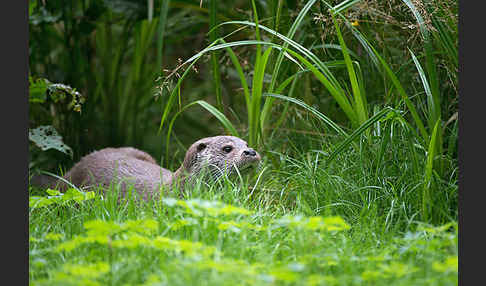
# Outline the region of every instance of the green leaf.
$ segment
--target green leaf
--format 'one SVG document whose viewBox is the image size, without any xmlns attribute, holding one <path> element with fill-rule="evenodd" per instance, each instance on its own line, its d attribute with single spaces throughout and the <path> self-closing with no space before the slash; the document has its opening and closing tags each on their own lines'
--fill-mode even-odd
<svg viewBox="0 0 486 286">
<path fill-rule="evenodd" d="M 355 101 L 354 108 L 358 119 L 356 123 L 359 125 L 366 121 L 368 118 L 368 114 L 366 105 L 366 101 L 364 95 L 361 91 L 363 90 L 358 83 L 357 75 L 355 71 L 346 45 L 342 36 L 341 31 L 337 22 L 334 15 L 334 11 L 331 15 L 337 34 L 346 66 L 351 84 L 353 93 L 353 97 Z"/>
<path fill-rule="evenodd" d="M 244 75 L 243 70 L 237 58 L 237 57 L 233 51 L 230 47 L 225 48 L 233 64 L 234 65 L 240 79 L 241 83 L 244 93 L 246 104 L 246 106 L 250 106 L 250 94 L 248 84 L 246 80 L 245 73 Z M 218 40 L 222 43 L 227 43 L 222 39 Z"/>
<path fill-rule="evenodd" d="M 344 12 L 351 7 L 357 3 L 361 1 L 362 0 L 346 0 L 339 3 L 339 4 L 333 7 L 332 8 L 333 13 L 340 13 Z"/>
<path fill-rule="evenodd" d="M 50 84 L 48 80 L 41 78 L 34 80 L 30 75 L 29 77 L 29 103 L 42 103 L 46 101 L 47 97 L 47 91 L 49 84 Z"/>
<path fill-rule="evenodd" d="M 269 33 L 270 35 L 279 37 L 281 39 L 286 43 L 296 49 L 297 53 L 280 45 L 276 45 L 272 43 L 264 43 L 273 47 L 278 46 L 280 50 L 284 50 L 284 52 L 288 53 L 297 58 L 300 62 L 305 64 L 307 68 L 311 70 L 314 74 L 336 100 L 341 108 L 353 123 L 357 121 L 357 116 L 337 79 L 334 76 L 329 70 L 325 63 L 324 63 L 314 54 L 309 50 L 291 39 L 269 28 L 259 24 L 259 28 Z M 221 25 L 232 24 L 238 24 L 242 25 L 255 26 L 255 23 L 244 21 L 230 21 L 219 24 Z M 303 54 L 306 58 L 299 54 L 297 52 Z M 241 43 L 246 41 L 240 41 Z"/>
<path fill-rule="evenodd" d="M 361 134 L 375 123 L 384 118 L 391 112 L 395 112 L 396 111 L 389 107 L 385 107 L 379 112 L 365 122 L 350 135 L 341 143 L 334 149 L 327 160 L 327 165 L 335 159 L 338 154 L 339 154 L 349 145 Z"/>
<path fill-rule="evenodd" d="M 441 116 L 440 103 L 439 78 L 437 74 L 436 67 L 435 51 L 429 29 L 419 11 L 410 0 L 402 0 L 411 10 L 418 23 L 423 40 L 423 44 L 425 53 L 425 61 L 426 59 L 425 67 L 428 74 L 429 90 L 431 95 L 428 99 L 429 111 L 429 128 L 432 129 L 434 125 L 436 120 Z"/>
<path fill-rule="evenodd" d="M 429 218 L 429 213 L 432 202 L 430 195 L 430 189 L 431 187 L 434 161 L 436 153 L 436 148 L 437 144 L 436 143 L 439 132 L 440 126 L 440 120 L 437 121 L 432 132 L 431 138 L 429 144 L 426 161 L 424 184 L 422 196 L 422 215 L 424 220 L 427 221 Z"/>
<path fill-rule="evenodd" d="M 41 126 L 34 129 L 29 129 L 29 140 L 35 143 L 35 145 L 39 147 L 43 151 L 50 149 L 54 149 L 64 153 L 72 157 L 73 153 L 72 149 L 68 146 L 62 141 L 62 137 L 58 134 L 54 127 L 49 125 Z"/>
<path fill-rule="evenodd" d="M 216 51 L 211 51 L 211 62 L 213 81 L 214 90 L 216 99 L 217 106 L 219 111 L 223 112 L 223 108 L 222 95 L 220 67 L 219 58 L 219 53 Z M 217 25 L 217 17 L 218 0 L 209 0 L 210 7 L 209 12 L 210 16 L 209 27 L 211 31 L 209 34 L 210 41 L 213 42 L 217 40 L 217 29 L 211 29 Z"/>
<path fill-rule="evenodd" d="M 249 145 L 255 145 L 257 140 L 257 135 L 259 131 L 261 114 L 261 107 L 263 84 L 265 70 L 272 48 L 270 46 L 264 53 L 261 59 L 258 60 L 255 67 L 252 83 L 253 83 L 252 90 L 251 101 L 251 105 L 248 109 L 249 117 Z"/>
<path fill-rule="evenodd" d="M 267 92 L 271 93 L 275 91 L 274 90 L 278 78 L 280 67 L 283 61 L 284 56 L 288 54 L 285 51 L 289 44 L 288 42 L 284 42 L 283 47 L 278 55 L 272 74 L 272 79 L 269 87 Z M 310 0 L 301 10 L 297 16 L 287 34 L 286 38 L 292 39 L 303 20 L 305 16 L 317 0 Z M 265 101 L 261 117 L 261 129 L 264 130 L 267 116 L 270 112 L 273 102 L 274 98 L 268 97 Z M 275 92 L 280 94 L 280 91 Z"/>
<path fill-rule="evenodd" d="M 202 100 L 198 100 L 190 103 L 186 105 L 178 112 L 173 116 L 171 121 L 170 121 L 166 138 L 166 158 L 168 161 L 169 155 L 169 150 L 168 148 L 173 125 L 177 117 L 188 108 L 194 105 L 198 104 L 214 115 L 222 124 L 229 133 L 234 136 L 239 137 L 239 135 L 236 129 L 233 125 L 227 118 L 227 117 L 216 108 L 210 104 Z"/>
<path fill-rule="evenodd" d="M 46 192 L 51 196 L 57 196 L 62 195 L 60 191 L 51 189 L 47 189 Z"/>
<path fill-rule="evenodd" d="M 348 136 L 348 134 L 341 128 L 329 118 L 314 108 L 308 105 L 304 102 L 298 99 L 278 94 L 272 93 L 265 93 L 264 96 L 267 96 L 282 99 L 296 104 L 311 112 L 312 113 L 333 129 L 339 134 L 344 136 Z"/>
<path fill-rule="evenodd" d="M 429 141 L 429 136 L 421 119 L 414 105 L 408 96 L 405 90 L 398 79 L 396 75 L 389 66 L 386 62 L 376 50 L 362 34 L 356 29 L 350 25 L 347 26 L 352 30 L 353 34 L 360 42 L 368 53 L 375 59 L 377 63 L 381 63 L 379 67 L 382 67 L 385 73 L 389 78 L 406 105 L 409 110 L 414 121 L 425 143 Z"/>
<path fill-rule="evenodd" d="M 435 105 L 435 101 L 434 101 L 431 89 L 424 71 L 421 66 L 420 63 L 413 52 L 409 49 L 409 51 L 412 57 L 414 63 L 417 69 L 424 88 L 425 92 L 427 96 L 428 116 L 430 124 L 429 125 L 433 127 L 437 118 L 433 115 L 437 113 L 436 112 L 437 107 Z"/>
</svg>

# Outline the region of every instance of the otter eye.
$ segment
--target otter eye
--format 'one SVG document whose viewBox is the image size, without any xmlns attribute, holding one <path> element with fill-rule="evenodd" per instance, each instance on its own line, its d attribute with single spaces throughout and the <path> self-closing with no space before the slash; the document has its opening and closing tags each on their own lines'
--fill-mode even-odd
<svg viewBox="0 0 486 286">
<path fill-rule="evenodd" d="M 227 153 L 230 153 L 233 149 L 233 147 L 231 146 L 226 146 L 222 148 L 223 151 Z"/>
</svg>

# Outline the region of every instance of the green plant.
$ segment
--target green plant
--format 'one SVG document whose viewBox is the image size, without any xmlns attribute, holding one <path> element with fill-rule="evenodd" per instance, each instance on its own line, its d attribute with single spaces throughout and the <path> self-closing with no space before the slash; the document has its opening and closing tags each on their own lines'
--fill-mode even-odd
<svg viewBox="0 0 486 286">
<path fill-rule="evenodd" d="M 73 158 L 73 151 L 71 147 L 64 142 L 62 137 L 57 131 L 66 132 L 65 126 L 72 120 L 73 113 L 80 113 L 82 105 L 85 103 L 86 98 L 73 88 L 67 85 L 57 83 L 53 83 L 46 79 L 29 76 L 29 102 L 31 123 L 29 127 L 29 141 L 34 144 L 29 144 L 29 148 L 31 155 L 31 161 L 29 165 L 29 171 L 34 168 L 45 167 L 43 163 L 42 154 L 44 151 L 52 149 L 59 151 Z"/>
<path fill-rule="evenodd" d="M 397 284 L 427 285 L 431 283 L 446 285 L 457 283 L 457 223 L 452 222 L 436 226 L 420 224 L 412 230 L 400 234 L 393 229 L 386 233 L 375 232 L 373 224 L 367 226 L 337 215 L 318 216 L 301 214 L 291 209 L 265 209 L 265 205 L 258 201 L 237 203 L 241 194 L 228 192 L 224 202 L 213 198 L 219 194 L 210 189 L 194 189 L 198 197 L 182 200 L 170 198 L 139 204 L 130 200 L 112 210 L 109 202 L 99 196 L 79 202 L 77 206 L 65 205 L 62 212 L 67 216 L 55 211 L 52 204 L 35 210 L 29 221 L 29 277 L 32 283 L 43 285 L 98 285 L 109 284 L 120 285 L 124 283 L 151 285 L 165 281 L 171 284 L 198 284 L 205 281 L 214 285 L 225 285 L 239 283 L 257 285 L 267 285 L 271 283 L 292 283 L 303 285 L 324 283 L 345 284 L 357 280 L 378 285 Z M 223 188 L 232 189 L 231 185 L 223 184 Z M 137 205 L 137 211 L 129 211 Z M 199 198 L 203 194 L 207 199 Z"/>
<path fill-rule="evenodd" d="M 261 167 L 249 176 L 207 184 L 199 180 L 182 201 L 169 195 L 157 200 L 137 201 L 134 189 L 122 198 L 117 184 L 95 190 L 95 198 L 77 201 L 57 193 L 51 198 L 43 192 L 32 198 L 49 204 L 29 211 L 29 278 L 33 285 L 197 285 L 203 283 L 214 285 L 355 285 L 457 285 L 458 248 L 457 81 L 457 1 L 285 1 L 233 1 L 231 9 L 224 9 L 215 1 L 178 1 L 120 2 L 118 7 L 98 1 L 81 1 L 62 6 L 60 1 L 38 2 L 31 10 L 31 66 L 34 74 L 75 86 L 87 99 L 79 123 L 71 127 L 85 141 L 82 148 L 95 149 L 97 145 L 131 143 L 155 155 L 165 150 L 164 167 L 177 166 L 184 152 L 178 152 L 198 137 L 227 133 L 250 139 L 263 157 Z M 114 117 L 116 142 L 108 140 L 107 132 L 83 133 L 81 126 L 107 131 L 100 123 Z M 155 103 L 149 89 L 160 82 Z M 82 149 L 69 143 L 75 154 Z M 73 138 L 60 131 L 66 140 Z"/>
</svg>

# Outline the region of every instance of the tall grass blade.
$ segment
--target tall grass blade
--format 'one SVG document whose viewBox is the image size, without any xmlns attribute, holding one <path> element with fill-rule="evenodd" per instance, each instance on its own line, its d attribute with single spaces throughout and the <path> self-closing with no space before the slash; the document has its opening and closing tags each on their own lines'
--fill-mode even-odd
<svg viewBox="0 0 486 286">
<path fill-rule="evenodd" d="M 297 81 L 298 77 L 298 75 L 302 73 L 302 71 L 296 73 L 289 77 L 280 84 L 276 90 L 276 94 L 281 94 L 286 87 L 291 83 L 292 83 L 289 91 L 289 97 L 292 97 L 293 94 L 295 89 L 295 85 Z M 284 109 L 274 125 L 271 129 L 273 130 L 270 136 L 271 137 L 273 137 L 274 132 L 278 129 L 283 122 L 286 116 L 287 111 L 288 109 L 289 101 L 286 101 L 284 105 Z M 269 128 L 261 124 L 262 131 L 265 128 Z M 262 118 L 263 118 L 265 110 L 262 113 Z M 268 96 L 265 100 L 266 103 L 268 99 Z M 264 97 L 267 94 L 263 94 Z M 261 122 L 262 124 L 262 120 L 261 118 Z"/>
<path fill-rule="evenodd" d="M 230 47 L 225 48 L 238 74 L 243 90 L 247 107 L 250 106 L 250 93 L 247 81 L 244 73 L 240 63 L 236 55 Z M 222 39 L 218 40 L 222 43 L 227 43 Z"/>
<path fill-rule="evenodd" d="M 312 71 L 338 103 L 341 108 L 353 124 L 357 121 L 356 114 L 344 92 L 342 87 L 334 76 L 329 70 L 327 66 L 314 54 L 309 50 L 294 41 L 279 33 L 260 24 L 259 28 L 270 33 L 270 34 L 278 37 L 304 55 L 312 62 L 312 64 L 300 55 L 288 49 L 283 49 L 287 52 L 296 57 Z M 246 21 L 228 21 L 220 24 L 220 25 L 235 24 L 254 26 L 256 25 L 254 23 Z"/>
<path fill-rule="evenodd" d="M 312 113 L 321 120 L 328 125 L 333 129 L 339 134 L 344 136 L 348 136 L 348 134 L 341 128 L 329 118 L 314 108 L 308 105 L 304 102 L 300 100 L 295 98 L 273 93 L 265 93 L 264 96 L 268 96 L 276 98 L 285 100 L 296 104 L 302 107 L 306 110 Z"/>
<path fill-rule="evenodd" d="M 317 0 L 312 0 L 308 2 L 301 10 L 293 23 L 286 36 L 288 39 L 292 39 L 305 16 L 312 6 Z M 288 47 L 289 43 L 284 41 L 283 48 L 285 48 L 279 52 L 272 74 L 272 79 L 269 87 L 267 92 L 273 92 L 277 81 L 281 64 L 282 64 L 285 53 L 284 50 Z M 273 102 L 274 98 L 269 97 L 265 101 L 262 114 L 262 128 L 265 123 L 267 114 L 268 114 Z"/>
<path fill-rule="evenodd" d="M 251 0 L 252 5 L 253 13 L 255 28 L 255 34 L 257 40 L 260 41 L 261 39 L 259 27 L 259 23 L 257 10 L 255 2 L 255 0 Z M 259 46 L 257 46 L 257 51 L 260 51 L 261 51 L 261 46 L 259 50 Z M 257 56 L 259 53 L 257 52 Z"/>
<path fill-rule="evenodd" d="M 273 0 L 271 5 L 273 6 L 272 11 L 276 11 L 273 14 L 274 22 L 273 29 L 277 31 L 279 30 L 279 25 L 280 27 L 281 22 L 283 22 L 281 18 L 282 8 L 284 1 L 282 0 Z"/>
<path fill-rule="evenodd" d="M 171 93 L 165 106 L 158 132 L 162 130 L 165 121 L 169 115 L 170 112 L 178 91 L 185 77 L 189 72 L 194 65 L 204 53 L 200 52 L 194 56 L 176 68 L 177 69 L 171 73 L 173 74 L 177 72 L 177 71 L 188 63 L 189 63 L 189 65 L 186 69 L 183 74 L 178 80 L 176 86 L 173 88 Z M 210 50 L 212 46 L 216 44 L 218 42 L 216 41 L 212 43 L 204 50 L 206 51 Z M 170 74 L 169 77 L 171 76 Z"/>
<path fill-rule="evenodd" d="M 410 9 L 416 19 L 419 26 L 422 37 L 424 42 L 424 46 L 426 62 L 426 70 L 427 70 L 430 87 L 430 92 L 431 90 L 433 104 L 428 103 L 431 107 L 430 110 L 431 114 L 428 115 L 431 117 L 429 128 L 432 129 L 435 124 L 436 120 L 441 117 L 440 102 L 440 95 L 438 77 L 436 69 L 433 42 L 430 36 L 429 29 L 420 13 L 413 3 L 409 0 L 402 0 Z"/>
<path fill-rule="evenodd" d="M 257 134 L 261 131 L 260 126 L 261 112 L 261 106 L 263 86 L 264 74 L 265 70 L 272 48 L 270 46 L 264 53 L 261 59 L 258 60 L 255 66 L 254 74 L 252 84 L 251 108 L 250 106 L 251 113 L 251 117 L 249 119 L 249 144 L 254 146 L 257 142 L 258 136 Z"/>
<path fill-rule="evenodd" d="M 292 82 L 293 85 L 295 81 L 296 80 L 298 75 L 302 73 L 304 71 L 299 71 L 301 72 L 296 73 L 289 77 L 280 84 L 276 90 L 277 95 L 278 94 L 281 94 L 284 89 Z"/>
<path fill-rule="evenodd" d="M 218 51 L 211 51 L 211 60 L 213 80 L 214 91 L 216 96 L 216 101 L 218 109 L 223 112 L 222 94 L 221 85 L 221 79 L 219 63 L 219 55 Z M 209 26 L 210 31 L 209 34 L 210 42 L 215 42 L 218 36 L 217 29 L 211 29 L 217 25 L 217 11 L 218 5 L 217 7 L 218 0 L 209 0 L 210 5 L 209 12 L 210 17 Z"/>
<path fill-rule="evenodd" d="M 412 117 L 424 141 L 424 142 L 428 143 L 429 139 L 429 136 L 421 119 L 414 105 L 411 101 L 402 85 L 395 74 L 390 67 L 386 62 L 376 50 L 362 34 L 356 29 L 350 25 L 347 25 L 352 31 L 354 35 L 364 47 L 367 52 L 372 53 L 372 56 L 380 63 L 379 70 L 384 71 L 385 75 L 389 78 L 406 105 L 409 110 Z"/>
<path fill-rule="evenodd" d="M 439 132 L 440 120 L 438 120 L 435 125 L 431 135 L 431 139 L 429 145 L 427 155 L 425 170 L 424 184 L 422 196 L 422 214 L 424 221 L 428 221 L 430 217 L 429 218 L 429 213 L 432 202 L 431 199 L 430 192 L 432 181 L 433 168 L 434 158 L 436 154 L 436 143 Z"/>
<path fill-rule="evenodd" d="M 338 103 L 348 117 L 353 123 L 356 119 L 356 115 L 350 103 L 339 86 L 336 87 L 321 71 L 323 67 L 330 74 L 327 68 L 323 62 L 316 63 L 321 69 L 316 68 L 316 66 L 311 63 L 298 53 L 289 49 L 284 50 L 297 59 L 316 76 L 316 77 L 328 90 Z M 211 45 L 194 55 L 183 63 L 180 68 L 188 63 L 192 66 L 198 58 L 199 58 L 204 54 L 210 51 L 234 46 L 247 45 L 267 45 L 281 50 L 283 46 L 269 42 L 250 40 L 239 41 L 215 45 L 217 41 L 212 43 Z M 172 104 L 175 91 L 173 91 L 170 97 L 163 114 L 160 127 L 168 117 L 168 113 Z M 254 109 L 249 109 L 248 112 L 249 122 L 253 122 L 254 115 L 252 113 Z M 190 67 L 190 65 L 179 80 L 177 86 L 179 86 L 183 78 L 184 78 Z M 252 87 L 256 90 L 251 92 L 254 93 L 258 88 L 258 82 L 254 82 L 257 86 Z M 261 70 L 259 62 L 256 68 L 255 66 L 255 71 Z M 259 101 L 261 98 L 255 96 L 255 100 Z M 256 139 L 256 135 L 252 135 L 252 140 Z M 256 74 L 253 77 L 258 78 Z M 263 77 L 262 73 L 259 77 Z M 252 97 L 251 101 L 254 103 Z M 310 52 L 306 49 L 307 52 Z"/>
<path fill-rule="evenodd" d="M 458 65 L 458 54 L 457 45 L 454 39 L 457 39 L 457 35 L 453 35 L 451 31 L 450 32 L 451 28 L 444 24 L 441 20 L 434 16 L 432 16 L 432 22 L 433 26 L 437 29 L 437 32 L 432 33 L 438 43 L 442 46 L 444 50 L 446 55 L 449 59 L 448 63 L 452 63 L 453 68 L 454 66 L 454 71 L 457 71 Z"/>
<path fill-rule="evenodd" d="M 192 103 L 198 104 L 204 108 L 216 117 L 221 123 L 228 133 L 234 136 L 238 137 L 240 136 L 236 129 L 233 125 L 227 118 L 226 116 L 213 106 L 205 101 L 201 100 L 199 100 Z"/>
<path fill-rule="evenodd" d="M 222 113 L 215 107 L 205 101 L 201 100 L 197 100 L 188 104 L 181 108 L 181 110 L 176 113 L 172 118 L 169 124 L 166 139 L 166 159 L 168 164 L 169 155 L 169 151 L 168 147 L 169 147 L 170 138 L 174 122 L 180 114 L 190 107 L 197 104 L 204 108 L 216 117 L 220 122 L 229 134 L 233 136 L 239 137 L 239 134 L 236 129 L 223 113 Z"/>
<path fill-rule="evenodd" d="M 362 0 L 346 0 L 333 7 L 332 8 L 333 13 L 341 13 L 345 11 L 357 3 L 361 1 Z M 323 2 L 325 2 L 324 0 Z"/>
<path fill-rule="evenodd" d="M 458 136 L 458 120 L 456 119 L 451 133 L 450 134 L 448 144 L 447 152 L 447 156 L 450 158 L 452 158 L 454 154 L 457 150 L 456 149 L 457 140 Z"/>
<path fill-rule="evenodd" d="M 148 70 L 146 65 L 143 64 L 147 57 L 149 49 L 153 40 L 157 26 L 157 21 L 151 21 L 143 20 L 135 31 L 136 35 L 135 34 L 136 43 L 134 51 L 134 57 L 132 67 L 129 72 L 126 82 L 127 84 L 123 91 L 123 96 L 121 99 L 123 108 L 120 117 L 121 126 L 127 126 L 127 119 L 132 121 L 130 132 L 126 136 L 130 142 L 134 142 L 138 138 L 137 133 L 139 127 L 137 122 L 143 99 L 147 97 L 151 99 L 151 96 L 148 92 L 142 92 L 142 95 L 136 96 L 130 96 L 135 89 L 142 91 L 148 86 L 144 85 L 147 81 L 146 78 L 154 79 L 156 76 L 152 69 Z"/>
<path fill-rule="evenodd" d="M 440 111 L 440 107 L 436 107 L 437 101 L 435 100 L 427 80 L 427 78 L 420 64 L 420 63 L 411 50 L 409 50 L 412 56 L 412 58 L 417 68 L 427 96 L 428 118 L 429 126 L 436 126 L 437 122 L 440 122 Z M 443 150 L 443 137 L 442 139 L 443 133 L 442 129 L 439 125 L 439 129 L 436 141 L 437 146 L 436 153 L 442 154 Z M 439 168 L 442 169 L 442 163 L 439 163 Z M 438 112 L 439 113 L 439 117 L 436 117 Z"/>
<path fill-rule="evenodd" d="M 261 45 L 256 43 L 256 55 L 254 67 L 254 71 L 252 83 L 252 88 L 251 95 L 250 106 L 247 106 L 248 115 L 249 141 L 249 145 L 255 145 L 257 140 L 258 132 L 256 123 L 255 123 L 259 114 L 256 113 L 257 107 L 259 110 L 260 106 L 256 106 L 261 99 L 261 87 L 259 83 L 260 73 L 262 78 L 261 83 L 263 85 L 263 80 L 265 65 L 263 66 L 263 70 L 262 72 L 261 56 Z M 255 27 L 255 36 L 257 41 L 261 41 L 259 25 L 257 8 L 254 0 L 251 1 L 253 12 L 254 21 Z"/>
<path fill-rule="evenodd" d="M 348 146 L 359 136 L 364 132 L 371 126 L 381 119 L 388 115 L 390 112 L 395 113 L 395 110 L 389 107 L 385 107 L 379 112 L 370 118 L 354 131 L 341 143 L 336 147 L 330 155 L 327 160 L 327 164 L 331 163 L 336 157 L 338 155 Z"/>
<path fill-rule="evenodd" d="M 282 92 L 290 82 L 292 83 L 288 93 L 289 97 L 292 98 L 294 93 L 296 84 L 297 82 L 298 76 L 300 72 L 293 75 L 284 81 L 276 90 L 277 94 L 281 94 Z M 272 129 L 273 130 L 270 137 L 271 139 L 277 130 L 278 130 L 280 126 L 284 121 L 286 117 L 288 108 L 290 101 L 286 101 L 284 105 L 284 108 Z"/>
<path fill-rule="evenodd" d="M 435 106 L 435 101 L 433 100 L 433 96 L 426 76 L 424 71 L 421 66 L 420 63 L 413 52 L 409 49 L 409 51 L 412 57 L 414 63 L 416 67 L 423 85 L 427 98 L 428 116 L 427 115 L 429 122 L 429 126 L 434 126 L 436 122 L 435 121 L 435 117 L 432 115 L 435 114 L 436 107 Z"/>
<path fill-rule="evenodd" d="M 353 93 L 354 103 L 354 108 L 356 112 L 358 121 L 357 120 L 357 124 L 359 125 L 365 122 L 368 118 L 368 114 L 366 104 L 366 100 L 362 99 L 365 95 L 360 92 L 365 90 L 359 86 L 359 85 L 356 73 L 353 66 L 348 50 L 343 38 L 341 31 L 337 22 L 334 15 L 335 12 L 332 12 L 331 15 L 337 34 L 338 39 L 341 46 L 341 49 L 344 59 L 350 80 Z"/>
<path fill-rule="evenodd" d="M 267 32 L 271 35 L 277 36 L 279 38 L 289 45 L 293 47 L 297 52 L 299 52 L 308 58 L 311 62 L 315 64 L 319 69 L 326 77 L 329 82 L 334 86 L 341 88 L 339 83 L 332 73 L 329 70 L 326 66 L 319 58 L 319 57 L 314 54 L 308 49 L 304 47 L 298 43 L 287 37 L 265 26 L 260 24 L 258 28 Z M 229 21 L 218 24 L 221 25 L 225 25 L 234 24 L 250 26 L 255 27 L 255 23 L 247 21 Z M 286 51 L 288 49 L 283 49 Z"/>
<path fill-rule="evenodd" d="M 320 49 L 331 49 L 342 50 L 341 46 L 336 44 L 318 44 L 320 45 L 315 45 L 310 48 L 309 50 Z M 356 53 L 348 49 L 347 52 L 348 50 L 349 55 L 358 60 L 361 58 L 356 54 Z"/>
</svg>

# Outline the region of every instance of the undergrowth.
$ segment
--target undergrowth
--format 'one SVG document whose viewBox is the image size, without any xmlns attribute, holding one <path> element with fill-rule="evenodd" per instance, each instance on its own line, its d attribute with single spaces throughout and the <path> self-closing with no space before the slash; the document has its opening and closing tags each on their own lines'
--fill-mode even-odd
<svg viewBox="0 0 486 286">
<path fill-rule="evenodd" d="M 341 138 L 306 138 L 307 146 L 293 135 L 288 146 L 280 146 L 284 152 L 265 151 L 264 161 L 258 170 L 251 175 L 207 185 L 200 181 L 181 199 L 174 195 L 142 202 L 130 195 L 121 203 L 116 202 L 118 189 L 99 189 L 86 198 L 81 198 L 71 191 L 72 198 L 37 207 L 31 204 L 29 220 L 29 276 L 31 285 L 330 285 L 457 285 L 458 260 L 456 210 L 443 207 L 443 223 L 435 225 L 426 224 L 417 219 L 418 206 L 416 196 L 423 178 L 415 174 L 413 163 L 406 159 L 414 149 L 409 150 L 398 129 L 388 145 L 383 146 L 383 137 L 376 138 L 371 145 L 365 145 L 365 138 L 355 151 L 351 146 L 329 165 L 325 165 L 326 149 Z M 457 185 L 453 179 L 449 182 L 439 182 L 453 201 Z M 438 205 L 455 205 L 450 201 L 437 201 Z M 416 152 L 420 163 L 425 155 Z"/>
<path fill-rule="evenodd" d="M 235 1 L 235 12 L 214 1 L 201 1 L 200 7 L 189 1 L 154 1 L 146 16 L 143 4 L 120 4 L 118 11 L 107 1 L 86 1 L 72 2 L 32 0 L 29 12 L 32 50 L 29 55 L 33 78 L 44 77 L 78 88 L 88 99 L 83 105 L 83 116 L 61 117 L 63 110 L 49 102 L 31 106 L 62 134 L 73 151 L 73 161 L 94 148 L 128 145 L 148 151 L 166 168 L 174 170 L 179 166 L 184 145 L 210 133 L 231 134 L 244 138 L 263 156 L 259 169 L 249 175 L 207 185 L 199 180 L 182 199 L 175 195 L 141 202 L 132 194 L 119 203 L 116 186 L 84 193 L 74 188 L 61 195 L 57 190 L 30 190 L 29 213 L 29 279 L 31 285 L 458 285 L 457 173 L 457 2 L 406 0 L 380 1 Z M 44 81 L 31 81 L 31 90 L 36 87 Z"/>
</svg>

